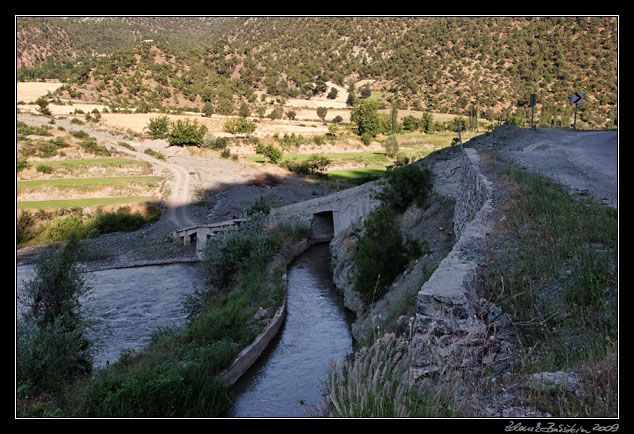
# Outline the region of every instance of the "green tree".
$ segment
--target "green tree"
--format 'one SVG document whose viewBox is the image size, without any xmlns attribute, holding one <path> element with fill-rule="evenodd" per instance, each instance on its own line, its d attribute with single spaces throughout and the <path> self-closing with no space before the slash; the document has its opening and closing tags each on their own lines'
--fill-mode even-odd
<svg viewBox="0 0 634 434">
<path fill-rule="evenodd" d="M 60 251 L 44 254 L 36 265 L 34 277 L 24 283 L 24 294 L 21 298 L 25 308 L 23 316 L 18 320 L 16 330 L 16 378 L 18 386 L 28 387 L 32 392 L 53 392 L 61 389 L 65 381 L 92 372 L 93 345 L 87 336 L 87 322 L 81 313 L 79 297 L 89 289 L 76 262 L 79 252 L 79 241 L 74 234 L 70 239 Z"/>
<path fill-rule="evenodd" d="M 431 131 L 432 131 L 433 123 L 433 116 L 432 114 L 428 112 L 424 112 L 420 121 L 420 127 L 423 132 L 427 133 Z"/>
<path fill-rule="evenodd" d="M 35 101 L 38 106 L 37 110 L 42 114 L 45 115 L 51 115 L 51 111 L 48 107 L 48 103 L 47 99 L 43 96 L 41 96 Z"/>
<path fill-rule="evenodd" d="M 398 106 L 396 103 L 392 105 L 390 118 L 391 122 L 391 126 L 390 124 L 392 134 L 393 133 L 398 132 L 399 128 L 398 121 Z"/>
<path fill-rule="evenodd" d="M 246 102 L 242 102 L 239 108 L 239 116 L 243 118 L 245 118 L 249 116 L 250 114 L 250 112 L 248 104 Z"/>
<path fill-rule="evenodd" d="M 360 293 L 362 300 L 369 304 L 383 296 L 396 276 L 404 269 L 408 261 L 408 256 L 403 246 L 403 240 L 401 232 L 393 211 L 389 205 L 383 204 L 369 215 L 364 222 L 364 234 L 358 245 L 354 260 L 357 272 L 353 288 Z"/>
<path fill-rule="evenodd" d="M 187 145 L 200 146 L 203 144 L 204 138 L 207 131 L 207 127 L 203 125 L 199 125 L 196 119 L 192 122 L 188 119 L 184 121 L 179 119 L 173 124 L 168 136 L 168 141 L 170 146 L 183 146 Z"/>
<path fill-rule="evenodd" d="M 351 115 L 351 121 L 357 124 L 357 134 L 361 136 L 368 134 L 372 137 L 374 137 L 379 133 L 381 128 L 377 102 L 370 100 L 363 100 L 353 108 Z"/>
<path fill-rule="evenodd" d="M 270 144 L 265 146 L 261 143 L 257 143 L 255 150 L 257 154 L 264 155 L 271 163 L 276 164 L 280 162 L 283 156 L 283 154 L 281 150 L 277 148 Z"/>
<path fill-rule="evenodd" d="M 416 131 L 418 128 L 418 124 L 419 126 L 418 120 L 413 115 L 409 115 L 403 118 L 403 128 L 409 131 Z"/>
<path fill-rule="evenodd" d="M 385 150 L 388 157 L 392 158 L 396 156 L 398 152 L 400 147 L 399 146 L 397 138 L 395 134 L 392 134 L 384 141 L 383 146 Z"/>
<path fill-rule="evenodd" d="M 316 110 L 318 116 L 321 120 L 323 123 L 328 112 L 328 109 L 329 108 L 320 106 Z"/>
<path fill-rule="evenodd" d="M 212 103 L 210 102 L 205 102 L 202 108 L 202 113 L 203 117 L 210 117 L 214 114 L 215 110 L 215 109 Z"/>
<path fill-rule="evenodd" d="M 170 124 L 169 119 L 166 115 L 161 115 L 157 117 L 151 117 L 148 123 L 145 128 L 149 133 L 153 139 L 165 138 L 168 133 Z"/>
<path fill-rule="evenodd" d="M 231 134 L 242 134 L 251 135 L 256 129 L 256 124 L 246 119 L 246 118 L 241 117 L 227 120 L 223 126 L 223 130 Z"/>
<path fill-rule="evenodd" d="M 431 174 L 429 170 L 422 168 L 415 164 L 410 164 L 405 166 L 392 169 L 387 171 L 382 182 L 383 184 L 381 191 L 377 194 L 377 198 L 398 212 L 403 212 L 414 200 L 419 206 L 423 205 L 429 194 L 431 187 Z"/>
</svg>

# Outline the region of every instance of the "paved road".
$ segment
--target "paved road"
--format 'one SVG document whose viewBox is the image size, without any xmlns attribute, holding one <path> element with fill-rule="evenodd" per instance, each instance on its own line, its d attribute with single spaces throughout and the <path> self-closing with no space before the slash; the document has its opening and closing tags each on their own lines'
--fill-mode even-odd
<svg viewBox="0 0 634 434">
<path fill-rule="evenodd" d="M 505 145 L 500 152 L 504 157 L 525 167 L 530 170 L 552 178 L 578 192 L 588 192 L 611 207 L 618 208 L 618 131 L 580 131 L 542 128 L 535 130 L 514 128 L 501 134 Z"/>
</svg>

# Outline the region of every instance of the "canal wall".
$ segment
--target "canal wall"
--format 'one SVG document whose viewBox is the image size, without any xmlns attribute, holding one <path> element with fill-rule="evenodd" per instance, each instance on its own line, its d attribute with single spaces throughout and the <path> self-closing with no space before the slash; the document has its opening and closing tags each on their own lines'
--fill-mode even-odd
<svg viewBox="0 0 634 434">
<path fill-rule="evenodd" d="M 491 232 L 493 226 L 492 183 L 482 174 L 480 156 L 474 148 L 464 148 L 458 194 L 454 210 L 454 223 L 455 243 L 452 250 L 440 263 L 437 269 L 423 285 L 418 293 L 413 338 L 410 345 L 410 381 L 414 382 L 425 375 L 447 369 L 494 363 L 509 350 L 502 345 L 497 333 L 503 315 L 493 304 L 477 296 L 475 287 L 478 262 L 487 235 Z"/>
</svg>

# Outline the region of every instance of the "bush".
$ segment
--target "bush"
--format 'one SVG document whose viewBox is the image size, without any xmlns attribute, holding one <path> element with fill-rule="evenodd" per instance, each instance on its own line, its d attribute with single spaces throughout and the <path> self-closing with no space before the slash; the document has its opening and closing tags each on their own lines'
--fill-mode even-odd
<svg viewBox="0 0 634 434">
<path fill-rule="evenodd" d="M 300 161 L 292 160 L 288 160 L 284 161 L 282 165 L 287 169 L 292 172 L 303 175 L 307 175 L 319 173 L 325 169 L 330 165 L 331 161 L 326 157 L 322 155 L 312 155 L 306 160 Z"/>
<path fill-rule="evenodd" d="M 237 118 L 230 119 L 226 121 L 223 127 L 223 131 L 227 132 L 231 134 L 240 134 L 240 133 L 248 135 L 252 134 L 256 129 L 256 124 L 246 119 L 246 118 L 241 117 Z"/>
<path fill-rule="evenodd" d="M 396 211 L 403 212 L 414 200 L 418 205 L 422 205 L 428 196 L 431 185 L 431 174 L 428 169 L 424 169 L 414 164 L 410 164 L 405 166 L 392 168 L 386 172 L 384 184 L 381 192 L 377 194 L 377 199 L 388 205 Z"/>
<path fill-rule="evenodd" d="M 81 218 L 76 215 L 65 215 L 56 218 L 53 220 L 45 224 L 45 228 L 42 235 L 43 240 L 50 241 L 57 241 L 68 240 L 74 233 L 77 237 L 81 238 L 85 237 L 88 231 L 86 227 L 84 226 Z"/>
<path fill-rule="evenodd" d="M 23 297 L 25 312 L 16 325 L 16 382 L 18 387 L 26 387 L 33 392 L 54 392 L 59 390 L 65 381 L 92 372 L 92 344 L 86 336 L 87 325 L 81 313 L 79 298 L 88 288 L 75 261 L 79 252 L 79 245 L 76 237 L 72 237 L 59 252 L 44 254 L 36 266 L 34 277 L 24 283 Z"/>
<path fill-rule="evenodd" d="M 358 245 L 355 257 L 355 265 L 358 273 L 353 288 L 360 293 L 362 300 L 368 304 L 381 297 L 385 294 L 396 276 L 403 271 L 409 260 L 407 251 L 403 246 L 403 238 L 398 224 L 390 207 L 383 204 L 369 215 L 364 222 L 364 234 Z"/>
<path fill-rule="evenodd" d="M 265 156 L 271 163 L 276 164 L 280 162 L 283 156 L 283 154 L 281 150 L 277 148 L 270 144 L 265 146 L 259 142 L 255 148 L 256 153 Z"/>
<path fill-rule="evenodd" d="M 127 208 L 121 208 L 115 212 L 105 212 L 98 210 L 92 224 L 90 229 L 97 229 L 101 235 L 103 234 L 122 231 L 129 232 L 139 229 L 149 222 L 138 212 L 131 214 Z"/>
<path fill-rule="evenodd" d="M 163 114 L 162 116 L 154 117 L 150 118 L 148 125 L 146 127 L 152 139 L 158 139 L 165 138 L 168 133 L 169 129 L 169 118 Z"/>
<path fill-rule="evenodd" d="M 186 121 L 178 120 L 173 124 L 168 136 L 169 145 L 180 146 L 188 145 L 197 146 L 202 146 L 204 138 L 207 131 L 207 127 L 203 125 L 198 125 L 197 119 L 192 122 L 188 119 L 184 120 Z"/>
<path fill-rule="evenodd" d="M 230 405 L 227 395 L 226 387 L 219 378 L 212 374 L 213 364 L 197 363 L 178 366 L 154 366 L 143 369 L 134 370 L 125 374 L 118 374 L 113 367 L 102 370 L 89 387 L 81 402 L 81 406 L 78 412 L 81 416 L 94 417 L 118 417 L 122 418 L 141 417 L 220 417 L 227 411 Z"/>
<path fill-rule="evenodd" d="M 31 393 L 47 393 L 59 391 L 65 383 L 81 375 L 89 374 L 92 370 L 92 343 L 86 338 L 84 326 L 68 327 L 69 320 L 66 315 L 59 315 L 51 323 L 43 324 L 38 328 L 33 322 L 18 320 L 16 330 L 16 381 L 18 385 L 26 386 Z"/>
<path fill-rule="evenodd" d="M 384 148 L 387 156 L 391 158 L 395 157 L 397 154 L 399 150 L 399 146 L 398 141 L 396 137 L 396 135 L 390 135 L 385 141 L 383 145 Z"/>
<path fill-rule="evenodd" d="M 277 241 L 272 235 L 264 231 L 267 218 L 264 214 L 254 212 L 246 222 L 242 223 L 239 229 L 219 234 L 209 239 L 203 252 L 203 260 L 210 283 L 219 286 L 223 286 L 229 283 L 236 273 L 266 262 L 277 247 Z"/>
</svg>

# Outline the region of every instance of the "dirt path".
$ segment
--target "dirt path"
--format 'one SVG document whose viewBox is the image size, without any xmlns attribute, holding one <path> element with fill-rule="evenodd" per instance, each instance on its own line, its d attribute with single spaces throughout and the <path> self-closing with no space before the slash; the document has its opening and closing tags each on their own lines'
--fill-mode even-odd
<svg viewBox="0 0 634 434">
<path fill-rule="evenodd" d="M 191 181 L 189 173 L 181 166 L 162 161 L 140 152 L 134 152 L 127 149 L 123 152 L 133 155 L 139 159 L 146 161 L 156 166 L 167 169 L 173 176 L 170 196 L 166 202 L 168 208 L 167 217 L 172 224 L 177 228 L 183 228 L 193 226 L 197 223 L 193 216 L 189 213 L 187 204 L 191 202 Z M 142 144 L 135 142 L 129 143 L 135 148 Z"/>
<path fill-rule="evenodd" d="M 87 125 L 77 126 L 65 120 L 57 119 L 56 125 L 64 127 L 66 131 L 75 131 L 82 130 L 101 141 L 107 141 L 119 151 L 132 156 L 140 160 L 148 162 L 154 166 L 165 169 L 171 173 L 173 177 L 170 196 L 166 202 L 168 207 L 167 218 L 177 229 L 195 225 L 197 223 L 188 211 L 186 204 L 190 202 L 191 194 L 190 188 L 191 182 L 189 173 L 181 166 L 157 159 L 142 152 L 132 151 L 117 144 L 118 141 L 124 141 L 135 148 L 144 150 L 149 147 L 147 144 L 128 139 L 114 132 L 95 129 Z M 19 114 L 18 119 L 32 125 L 42 125 L 47 123 L 48 119 L 43 117 Z M 156 147 L 156 140 L 151 142 Z M 162 146 L 168 146 L 165 141 Z"/>
<path fill-rule="evenodd" d="M 84 240 L 91 250 L 106 258 L 96 265 L 106 267 L 148 261 L 178 259 L 196 255 L 192 249 L 174 248 L 173 243 L 164 244 L 174 230 L 207 223 L 212 223 L 229 219 L 250 208 L 255 201 L 264 199 L 273 207 L 303 201 L 329 192 L 328 188 L 293 176 L 275 173 L 276 179 L 274 185 L 258 182 L 258 177 L 264 175 L 260 169 L 243 162 L 219 158 L 215 152 L 169 146 L 165 140 L 137 140 L 115 130 L 101 127 L 97 129 L 88 124 L 79 126 L 62 119 L 56 119 L 56 126 L 61 126 L 66 131 L 83 130 L 99 141 L 115 147 L 119 151 L 136 159 L 151 163 L 157 172 L 168 178 L 170 194 L 165 203 L 167 209 L 158 222 L 133 233 L 115 233 Z M 49 124 L 49 118 L 27 113 L 19 113 L 16 119 L 35 126 Z M 26 263 L 34 261 L 41 248 L 25 247 L 15 253 Z M 144 153 L 147 148 L 164 154 L 167 160 L 160 160 Z M 197 203 L 199 192 L 208 198 L 202 203 Z M 120 140 L 134 147 L 135 151 L 119 145 Z"/>
</svg>

